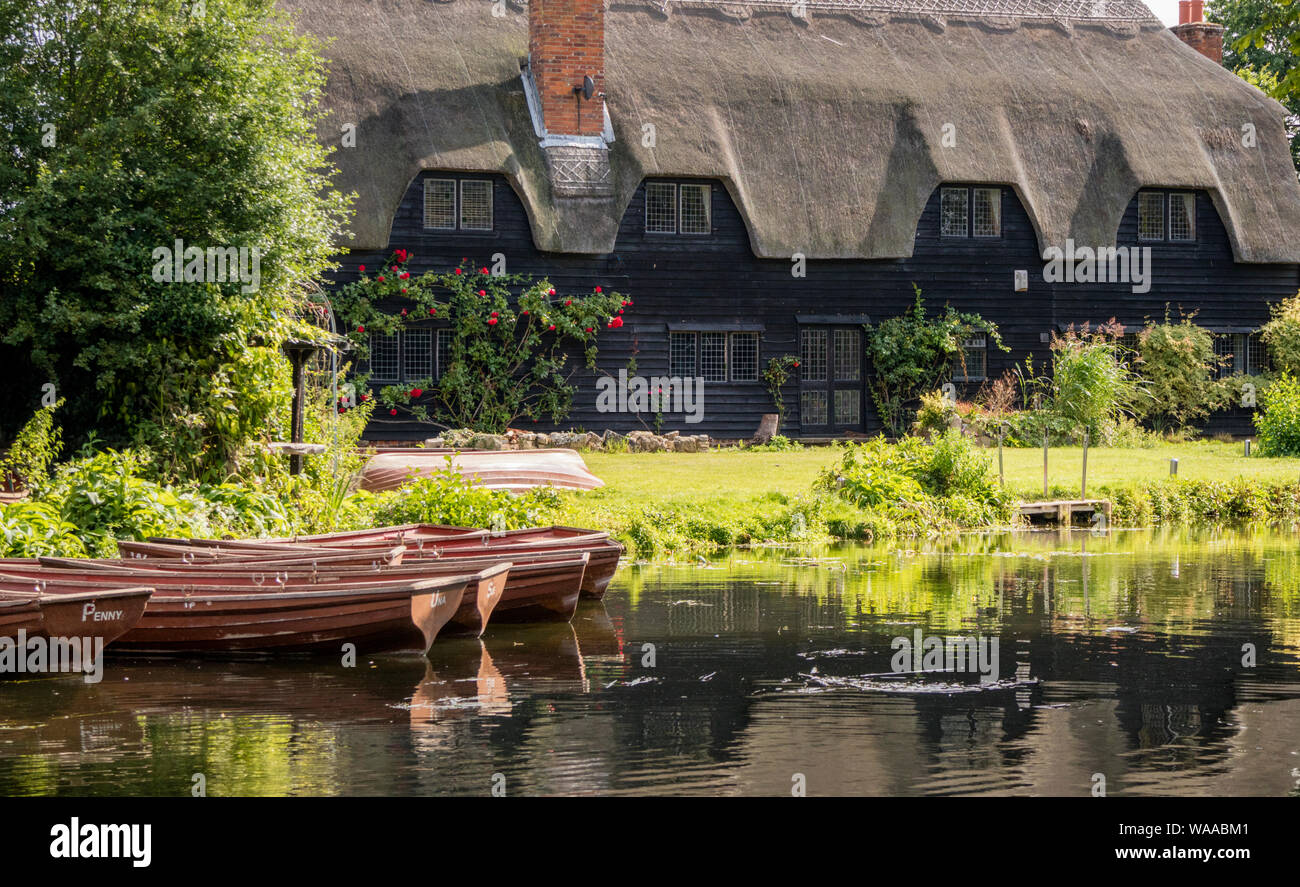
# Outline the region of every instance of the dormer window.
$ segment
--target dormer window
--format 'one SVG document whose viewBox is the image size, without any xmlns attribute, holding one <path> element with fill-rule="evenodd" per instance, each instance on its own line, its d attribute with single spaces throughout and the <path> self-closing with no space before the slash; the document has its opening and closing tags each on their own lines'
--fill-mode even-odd
<svg viewBox="0 0 1300 887">
<path fill-rule="evenodd" d="M 1141 191 L 1138 196 L 1138 239 L 1142 242 L 1194 242 L 1196 238 L 1195 203 L 1195 193 L 1189 192 Z"/>
<path fill-rule="evenodd" d="M 945 187 L 941 189 L 940 214 L 940 235 L 946 238 L 996 238 L 1001 236 L 1002 189 L 979 187 Z"/>
<path fill-rule="evenodd" d="M 645 232 L 652 234 L 674 234 L 707 235 L 712 234 L 711 186 L 707 184 L 691 183 L 647 182 L 645 188 Z"/>
<path fill-rule="evenodd" d="M 484 232 L 493 231 L 493 184 L 491 180 L 475 179 L 428 178 L 424 180 L 424 226 L 425 230 Z"/>
</svg>

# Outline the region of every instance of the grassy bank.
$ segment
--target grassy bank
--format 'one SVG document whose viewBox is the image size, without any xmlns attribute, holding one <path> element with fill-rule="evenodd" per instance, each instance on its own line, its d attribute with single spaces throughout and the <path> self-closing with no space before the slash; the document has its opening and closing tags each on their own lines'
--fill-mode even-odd
<svg viewBox="0 0 1300 887">
<path fill-rule="evenodd" d="M 583 459 L 607 486 L 591 493 L 567 496 L 558 518 L 569 523 L 610 529 L 631 546 L 637 557 L 679 556 L 736 544 L 803 542 L 888 535 L 892 527 L 878 515 L 812 490 L 819 473 L 838 462 L 843 452 L 835 448 L 818 447 L 786 452 L 715 451 L 698 454 L 646 453 L 626 454 L 586 453 Z M 1116 502 L 1115 521 L 1120 525 L 1293 518 L 1300 514 L 1300 459 L 1244 458 L 1241 443 L 1206 442 L 1165 444 L 1147 449 L 1090 449 L 1088 455 L 1088 494 Z M 1006 487 L 1023 500 L 1044 499 L 1041 449 L 1003 449 Z M 1048 498 L 1078 497 L 1082 462 L 1081 448 L 1053 448 L 1049 453 Z M 1169 460 L 1179 458 L 1178 478 L 1170 479 Z M 997 474 L 996 450 L 989 450 L 991 476 Z"/>
</svg>

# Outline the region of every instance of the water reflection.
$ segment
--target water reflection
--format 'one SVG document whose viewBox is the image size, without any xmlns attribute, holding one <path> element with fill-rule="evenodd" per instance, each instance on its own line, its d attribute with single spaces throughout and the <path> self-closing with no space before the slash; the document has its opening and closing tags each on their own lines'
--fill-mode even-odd
<svg viewBox="0 0 1300 887">
<path fill-rule="evenodd" d="M 1261 532 L 1176 534 L 1053 532 L 966 537 L 898 553 L 867 547 L 737 553 L 705 566 L 646 566 L 622 570 L 604 604 L 584 603 L 572 624 L 492 628 L 483 640 L 439 642 L 429 657 L 389 655 L 346 666 L 317 659 L 257 662 L 113 661 L 99 686 L 68 677 L 0 682 L 0 792 L 7 794 L 186 794 L 200 772 L 211 794 L 488 794 L 498 784 L 509 794 L 785 794 L 800 773 L 812 794 L 1088 794 L 1092 773 L 1105 773 L 1109 794 L 1288 794 L 1300 786 L 1300 557 L 1291 534 Z M 996 692 L 927 693 L 904 684 L 873 693 L 860 677 L 890 672 L 893 639 L 916 633 L 997 638 L 999 674 L 1022 683 Z"/>
</svg>

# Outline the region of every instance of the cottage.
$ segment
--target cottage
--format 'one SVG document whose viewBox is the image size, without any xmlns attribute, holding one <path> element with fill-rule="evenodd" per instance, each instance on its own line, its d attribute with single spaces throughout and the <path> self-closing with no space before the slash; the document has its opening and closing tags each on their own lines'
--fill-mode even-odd
<svg viewBox="0 0 1300 887">
<path fill-rule="evenodd" d="M 801 363 L 787 386 L 787 435 L 833 437 L 880 427 L 867 392 L 862 324 L 903 312 L 919 286 L 929 304 L 979 312 L 999 325 L 1010 354 L 970 340 L 960 384 L 977 386 L 1031 353 L 1043 356 L 1052 330 L 1113 317 L 1131 327 L 1180 307 L 1217 332 L 1240 371 L 1259 370 L 1263 352 L 1255 335 L 1273 301 L 1296 293 L 1300 278 L 1300 191 L 1283 127 L 1284 108 L 1221 67 L 1222 31 L 1189 12 L 1187 23 L 1168 30 L 1137 0 L 533 0 L 368 0 L 286 0 L 306 30 L 332 39 L 324 140 L 336 146 L 342 186 L 359 194 L 341 281 L 400 247 L 413 252 L 415 270 L 450 268 L 464 257 L 551 279 L 561 291 L 618 290 L 636 301 L 622 329 L 601 333 L 600 370 L 614 377 L 634 358 L 639 375 L 703 378 L 701 421 L 690 428 L 717 437 L 747 437 L 773 405 L 761 375 L 770 358 L 795 354 Z M 438 373 L 440 335 L 434 321 L 373 345 L 372 379 L 386 385 Z M 598 375 L 584 374 L 568 424 L 592 429 L 645 427 L 653 416 L 600 409 Z M 1139 253 L 1143 280 L 1049 272 L 1054 255 L 1117 255 Z M 383 416 L 370 436 L 387 440 L 426 437 L 429 431 L 406 416 Z"/>
</svg>

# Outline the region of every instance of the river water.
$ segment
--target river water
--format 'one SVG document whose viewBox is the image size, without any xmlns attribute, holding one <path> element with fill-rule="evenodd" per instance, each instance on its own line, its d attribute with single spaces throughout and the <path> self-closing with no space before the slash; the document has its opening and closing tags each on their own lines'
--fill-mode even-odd
<svg viewBox="0 0 1300 887">
<path fill-rule="evenodd" d="M 227 662 L 110 659 L 99 685 L 72 676 L 0 681 L 0 795 L 188 795 L 200 784 L 209 795 L 507 795 L 610 794 L 1089 795 L 1271 795 L 1300 794 L 1300 549 L 1292 532 L 1049 531 L 967 536 L 906 551 L 859 546 L 736 552 L 703 564 L 627 566 L 619 572 L 604 603 L 585 602 L 572 624 L 492 628 L 481 641 L 440 641 L 429 658 L 397 654 L 364 658 L 351 669 L 332 659 Z M 983 644 L 985 675 L 929 672 L 924 660 L 895 661 L 900 642 L 952 637 Z"/>
</svg>

